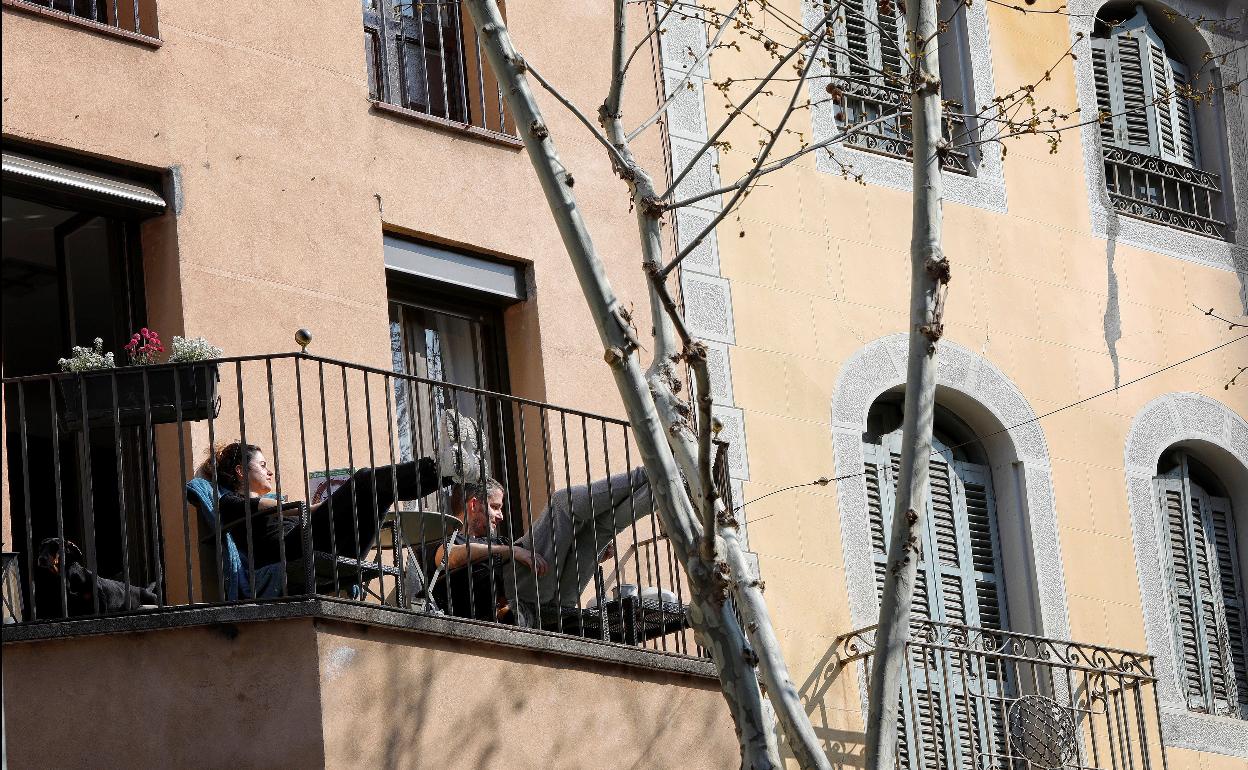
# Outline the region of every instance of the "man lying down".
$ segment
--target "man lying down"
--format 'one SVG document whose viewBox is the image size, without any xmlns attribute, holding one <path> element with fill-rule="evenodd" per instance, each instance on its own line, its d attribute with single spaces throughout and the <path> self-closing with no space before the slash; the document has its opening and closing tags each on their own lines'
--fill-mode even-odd
<svg viewBox="0 0 1248 770">
<path fill-rule="evenodd" d="M 464 529 L 445 544 L 436 544 L 433 564 L 447 569 L 447 576 L 435 590 L 435 598 L 444 609 L 454 615 L 487 620 L 502 620 L 529 627 L 552 623 L 562 608 L 577 607 L 600 562 L 609 556 L 617 535 L 654 510 L 651 490 L 642 467 L 556 492 L 526 534 L 512 543 L 497 530 L 504 517 L 504 489 L 493 479 L 453 485 L 450 495 L 451 511 L 464 521 Z M 496 591 L 501 582 L 505 595 Z"/>
</svg>

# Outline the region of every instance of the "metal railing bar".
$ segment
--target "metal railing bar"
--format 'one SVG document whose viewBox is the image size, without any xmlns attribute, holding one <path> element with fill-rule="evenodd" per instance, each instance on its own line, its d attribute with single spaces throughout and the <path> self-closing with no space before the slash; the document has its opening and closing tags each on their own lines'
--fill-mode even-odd
<svg viewBox="0 0 1248 770">
<path fill-rule="evenodd" d="M 166 602 L 163 569 L 163 554 L 160 524 L 160 507 L 156 488 L 160 475 L 158 455 L 156 448 L 156 439 L 152 422 L 150 406 L 151 402 L 149 374 L 145 369 L 142 374 L 144 404 L 149 406 L 144 411 L 143 440 L 149 460 L 149 478 L 145 480 L 145 485 L 149 491 L 149 502 L 151 514 L 152 539 L 150 545 L 153 552 L 151 562 L 154 566 L 156 593 L 159 606 L 164 606 Z M 176 393 L 178 376 L 173 377 Z M 149 554 L 148 548 L 144 548 L 142 553 Z"/>
<path fill-rule="evenodd" d="M 286 515 L 282 506 L 284 502 L 280 456 L 280 444 L 277 428 L 272 360 L 265 360 L 266 386 L 269 408 L 271 445 L 273 454 L 275 493 L 279 505 L 277 515 L 281 517 Z M 281 595 L 285 596 L 289 594 L 288 577 L 288 561 L 284 523 L 279 520 L 278 542 L 281 589 Z"/>
<path fill-rule="evenodd" d="M 220 499 L 219 472 L 217 454 L 217 444 L 215 436 L 215 425 L 216 417 L 214 410 L 210 410 L 208 418 L 209 448 L 209 465 L 213 497 L 211 502 L 214 510 L 213 521 L 213 528 L 215 535 L 215 556 L 217 563 L 217 572 L 220 601 L 227 602 L 227 592 L 225 586 L 225 549 L 223 541 L 222 524 L 222 517 L 220 509 Z"/>
<path fill-rule="evenodd" d="M 310 507 L 313 495 L 310 468 L 308 457 L 301 358 L 295 357 L 294 368 L 301 454 L 302 476 L 306 502 Z M 315 594 L 315 576 L 314 553 L 312 546 L 313 524 L 309 513 L 305 521 L 306 530 L 301 537 L 303 556 L 302 561 L 304 580 L 301 595 Z"/>
<path fill-rule="evenodd" d="M 555 595 L 553 599 L 557 631 L 563 632 L 563 616 L 559 583 L 561 569 L 559 555 L 556 545 L 554 521 L 554 497 L 553 480 L 551 466 L 551 442 L 549 434 L 549 419 L 547 407 L 539 407 L 539 425 L 541 430 L 543 466 L 546 490 L 547 510 L 547 516 L 552 517 L 550 531 L 552 560 L 549 568 L 554 576 L 554 589 Z"/>
<path fill-rule="evenodd" d="M 356 468 L 350 403 L 349 380 L 346 367 L 340 370 L 342 383 L 343 403 L 349 478 L 348 483 L 351 496 L 351 516 L 353 539 L 349 547 L 355 561 L 355 580 L 357 593 L 352 598 L 360 599 L 363 595 L 362 568 L 362 545 L 360 536 L 359 519 L 360 513 L 358 485 L 355 478 Z M 338 525 L 336 515 L 331 504 L 332 493 L 322 504 L 328 515 L 331 531 L 336 530 Z M 336 553 L 333 568 L 336 580 L 339 562 Z"/>
<path fill-rule="evenodd" d="M 604 473 L 607 480 L 608 498 L 612 507 L 612 532 L 611 541 L 612 565 L 616 589 L 620 599 L 617 608 L 622 637 L 626 641 L 625 631 L 628 627 L 626 623 L 623 595 L 623 591 L 620 587 L 620 550 L 618 546 L 618 528 L 615 522 L 617 516 L 614 490 L 612 486 L 612 472 L 608 440 L 609 440 L 606 424 L 601 424 L 602 442 L 602 449 L 604 460 Z M 602 588 L 602 593 L 598 598 L 600 603 L 607 601 L 604 584 Z M 631 469 L 626 469 L 627 478 L 630 485 L 632 476 Z M 636 624 L 632 625 L 636 636 Z M 631 488 L 628 495 L 631 497 Z"/>
<path fill-rule="evenodd" d="M 50 432 L 52 443 L 52 459 L 55 489 L 55 502 L 57 537 L 62 544 L 66 543 L 61 468 L 61 452 L 59 436 L 57 397 L 54 381 L 48 380 L 48 387 L 51 413 Z M 63 570 L 59 576 L 58 582 L 61 594 L 61 603 L 63 615 L 68 614 L 68 600 L 67 577 Z M 29 511 L 27 517 L 28 549 L 28 559 L 33 548 L 29 538 L 32 532 Z M 26 499 L 29 500 L 28 481 L 25 481 Z M 34 601 L 32 597 L 31 601 L 32 615 L 34 608 Z M 24 385 L 19 385 L 19 398 Z M 28 571 L 28 575 L 34 574 Z"/>
<path fill-rule="evenodd" d="M 238 402 L 239 440 L 242 450 L 239 455 L 243 477 L 235 481 L 245 487 L 234 491 L 243 497 L 247 505 L 244 516 L 244 525 L 247 543 L 247 554 L 251 599 L 255 596 L 257 587 L 256 580 L 256 553 L 253 532 L 253 510 L 258 513 L 259 509 L 259 499 L 253 502 L 249 501 L 251 494 L 249 478 L 251 462 L 246 448 L 249 444 L 246 434 L 245 405 L 245 396 L 242 377 L 242 361 L 235 364 L 236 382 L 236 394 Z M 218 510 L 218 519 L 223 512 Z"/>
<path fill-rule="evenodd" d="M 129 566 L 129 542 L 126 515 L 127 511 L 125 491 L 126 478 L 121 436 L 119 395 L 116 369 L 109 372 L 112 403 L 115 467 L 118 505 L 118 516 L 121 538 L 121 553 L 123 566 L 124 582 L 129 585 L 132 581 Z M 84 412 L 84 425 L 87 431 L 86 436 L 90 441 L 89 426 L 89 415 Z M 125 602 L 126 609 L 130 609 L 130 598 L 127 590 Z M 92 594 L 98 594 L 98 585 L 92 585 Z M 99 572 L 95 571 L 93 582 L 99 580 Z"/>
<path fill-rule="evenodd" d="M 32 616 L 38 619 L 36 607 L 37 591 L 34 579 L 35 572 L 33 538 L 33 525 L 29 479 L 30 471 L 26 411 L 27 413 L 25 385 L 18 385 L 18 414 L 22 469 L 23 502 L 26 530 L 27 578 Z M 68 545 L 62 537 L 60 561 L 58 570 L 64 592 L 65 575 L 68 565 Z M 68 601 L 63 604 L 62 614 L 68 616 Z"/>
<path fill-rule="evenodd" d="M 330 452 L 328 433 L 327 401 L 325 387 L 324 362 L 318 362 L 317 368 L 323 445 L 326 498 L 324 502 L 328 501 L 332 484 Z M 305 547 L 305 563 L 310 563 L 312 568 L 310 571 L 312 583 L 305 588 L 312 594 L 318 593 L 317 579 L 315 564 L 315 545 L 313 527 L 313 517 L 309 514 L 307 521 L 308 532 L 305 536 L 305 542 L 310 547 Z M 336 540 L 336 528 L 331 516 L 328 523 L 334 595 L 338 594 L 340 590 L 337 563 L 339 553 Z M 308 503 L 310 508 L 314 502 L 309 498 Z"/>
</svg>

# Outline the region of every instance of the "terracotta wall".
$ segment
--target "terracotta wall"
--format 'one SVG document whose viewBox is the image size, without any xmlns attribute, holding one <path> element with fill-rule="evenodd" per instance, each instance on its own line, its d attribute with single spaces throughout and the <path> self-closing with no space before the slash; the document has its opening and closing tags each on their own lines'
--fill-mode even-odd
<svg viewBox="0 0 1248 770">
<path fill-rule="evenodd" d="M 326 620 L 299 619 L 5 645 L 5 733 L 11 767 L 329 767 L 527 768 L 652 767 L 722 768 L 736 765 L 736 740 L 715 681 Z"/>
<path fill-rule="evenodd" d="M 369 628 L 337 626 L 321 628 L 318 635 L 326 761 L 330 767 L 531 768 L 679 767 L 686 768 L 724 768 L 738 765 L 736 741 L 717 682 L 591 662 Z"/>
</svg>

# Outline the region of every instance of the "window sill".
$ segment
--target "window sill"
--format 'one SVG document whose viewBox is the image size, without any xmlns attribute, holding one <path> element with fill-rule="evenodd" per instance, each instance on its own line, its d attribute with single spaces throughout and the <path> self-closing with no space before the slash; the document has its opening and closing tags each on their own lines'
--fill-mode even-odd
<svg viewBox="0 0 1248 770">
<path fill-rule="evenodd" d="M 12 9 L 19 12 L 57 22 L 105 36 L 119 39 L 154 49 L 160 48 L 164 41 L 160 38 L 123 29 L 68 13 L 41 6 L 22 0 L 2 0 L 3 7 Z"/>
<path fill-rule="evenodd" d="M 391 116 L 433 128 L 450 132 L 516 150 L 523 149 L 523 142 L 516 137 L 502 133 L 430 115 L 381 101 L 369 99 L 371 110 L 382 115 Z M 16 0 L 3 0 L 7 4 Z"/>
</svg>

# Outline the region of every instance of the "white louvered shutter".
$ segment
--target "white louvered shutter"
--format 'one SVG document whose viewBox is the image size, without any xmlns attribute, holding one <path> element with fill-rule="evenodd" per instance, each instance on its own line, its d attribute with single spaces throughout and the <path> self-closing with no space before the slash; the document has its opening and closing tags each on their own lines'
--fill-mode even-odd
<svg viewBox="0 0 1248 770">
<path fill-rule="evenodd" d="M 1136 30 L 1118 30 L 1109 41 L 1108 56 L 1109 93 L 1115 146 L 1153 155 L 1154 149 L 1154 131 L 1148 108 L 1151 90 L 1146 78 L 1147 74 L 1146 46 Z"/>
<path fill-rule="evenodd" d="M 929 466 L 929 488 L 912 617 L 979 628 L 1000 629 L 1007 623 L 990 474 L 988 467 L 933 456 Z M 953 652 L 930 652 L 941 659 L 924 661 L 918 646 L 912 649 L 910 682 L 899 723 L 899 758 L 903 767 L 969 767 L 973 756 L 999 751 L 1004 745 L 1004 719 L 999 698 L 970 697 L 970 692 L 996 691 L 1007 672 L 997 670 L 991 664 L 967 666 L 967 657 Z M 864 445 L 869 516 L 878 590 L 883 581 L 900 461 L 900 433 L 886 435 L 881 445 Z M 934 450 L 945 451 L 937 442 Z"/>
<path fill-rule="evenodd" d="M 1220 572 L 1214 509 L 1223 506 L 1180 473 L 1155 479 L 1164 526 L 1172 600 L 1172 613 L 1181 686 L 1190 709 L 1219 714 L 1239 712 L 1236 675 Z M 1227 553 L 1226 560 L 1234 579 L 1233 554 Z M 1243 604 L 1233 604 L 1233 610 L 1239 610 Z M 1241 612 L 1238 618 L 1242 629 Z"/>
<path fill-rule="evenodd" d="M 1173 84 L 1171 104 L 1175 129 L 1176 153 L 1177 162 L 1193 167 L 1199 167 L 1200 163 L 1199 145 L 1195 122 L 1195 108 L 1190 98 L 1185 95 L 1191 83 L 1189 72 L 1186 66 L 1170 57 L 1168 63 Z"/>
<path fill-rule="evenodd" d="M 906 71 L 905 16 L 895 6 L 890 9 L 892 15 L 882 15 L 877 0 L 845 0 L 839 22 L 834 26 L 834 38 L 838 50 L 835 57 L 837 73 L 852 80 L 896 89 L 903 85 Z"/>
<path fill-rule="evenodd" d="M 837 49 L 835 71 L 839 74 L 854 80 L 869 82 L 873 66 L 871 59 L 870 32 L 872 24 L 867 15 L 870 10 L 870 4 L 860 0 L 844 0 L 839 22 L 834 26 L 834 37 Z"/>
<path fill-rule="evenodd" d="M 1248 629 L 1248 607 L 1245 603 L 1243 575 L 1239 561 L 1235 522 L 1229 498 L 1208 497 L 1208 533 L 1216 564 L 1226 638 L 1225 645 L 1230 657 L 1230 666 L 1233 672 L 1234 698 L 1228 693 L 1228 700 L 1237 705 L 1240 716 L 1248 716 Z"/>
<path fill-rule="evenodd" d="M 1133 17 L 1116 27 L 1109 38 L 1092 40 L 1093 69 L 1099 110 L 1113 113 L 1108 125 L 1101 125 L 1102 141 L 1118 147 L 1136 151 L 1188 166 L 1198 166 L 1199 156 L 1192 103 L 1179 92 L 1190 83 L 1188 69 L 1169 54 L 1165 43 L 1140 7 Z"/>
<path fill-rule="evenodd" d="M 1116 145 L 1110 81 L 1109 64 L 1111 41 L 1103 38 L 1092 38 L 1091 48 L 1094 82 L 1098 112 L 1106 117 L 1099 123 L 1100 137 L 1103 145 Z"/>
</svg>

